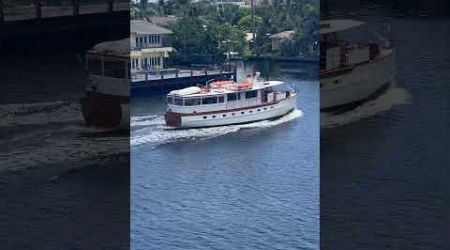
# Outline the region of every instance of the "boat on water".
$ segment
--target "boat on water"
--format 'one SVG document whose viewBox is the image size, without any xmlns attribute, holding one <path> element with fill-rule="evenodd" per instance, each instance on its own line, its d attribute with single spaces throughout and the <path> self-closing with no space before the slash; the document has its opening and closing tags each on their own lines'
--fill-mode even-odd
<svg viewBox="0 0 450 250">
<path fill-rule="evenodd" d="M 181 128 L 190 128 L 207 127 L 249 123 L 257 121 L 275 119 L 283 116 L 296 109 L 296 93 L 292 90 L 283 90 L 284 83 L 280 81 L 259 81 L 259 73 L 252 75 L 248 75 L 244 81 L 238 83 L 230 80 L 222 81 L 210 81 L 204 86 L 194 86 L 172 91 L 167 94 L 166 97 L 168 107 L 165 116 L 166 125 L 170 127 Z"/>
<path fill-rule="evenodd" d="M 86 85 L 86 96 L 81 99 L 81 104 L 83 116 L 88 125 L 99 127 L 124 129 L 129 128 L 129 107 L 130 85 L 129 74 L 130 38 L 116 41 L 104 42 L 96 45 L 86 53 L 86 68 L 88 75 L 88 81 Z"/>
<path fill-rule="evenodd" d="M 325 20 L 320 22 L 320 98 L 320 106 L 321 112 L 340 112 L 349 110 L 367 101 L 374 99 L 386 91 L 394 79 L 395 73 L 395 52 L 392 48 L 372 42 L 344 39 L 340 37 L 342 33 L 353 30 L 366 24 L 360 21 L 345 19 L 337 20 Z"/>
</svg>

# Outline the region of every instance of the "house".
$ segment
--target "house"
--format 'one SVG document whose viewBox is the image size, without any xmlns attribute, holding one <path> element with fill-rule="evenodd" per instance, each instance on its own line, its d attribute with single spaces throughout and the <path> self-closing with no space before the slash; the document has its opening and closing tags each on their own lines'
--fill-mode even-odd
<svg viewBox="0 0 450 250">
<path fill-rule="evenodd" d="M 289 41 L 293 41 L 295 31 L 291 30 L 293 31 L 286 31 L 274 34 L 270 36 L 271 41 L 272 45 L 272 51 L 279 51 L 283 42 Z"/>
<path fill-rule="evenodd" d="M 171 24 L 176 23 L 182 19 L 181 17 L 171 16 L 159 17 L 161 16 L 154 16 L 150 17 L 147 17 L 147 20 L 154 24 L 158 25 L 159 26 L 166 27 Z"/>
<path fill-rule="evenodd" d="M 152 70 L 160 70 L 164 68 L 164 58 L 169 57 L 169 53 L 173 51 L 173 48 L 168 45 L 168 36 L 174 33 L 167 29 L 143 20 L 132 20 L 130 25 L 131 41 L 131 51 L 130 55 L 131 63 L 131 72 L 135 73 L 139 71 Z"/>
</svg>

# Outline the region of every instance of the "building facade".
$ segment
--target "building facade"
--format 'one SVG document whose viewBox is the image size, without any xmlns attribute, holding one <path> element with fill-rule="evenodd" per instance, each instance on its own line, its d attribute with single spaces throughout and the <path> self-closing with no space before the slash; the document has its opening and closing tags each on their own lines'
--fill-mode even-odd
<svg viewBox="0 0 450 250">
<path fill-rule="evenodd" d="M 160 70 L 164 68 L 164 58 L 169 57 L 169 53 L 173 51 L 173 48 L 168 45 L 168 36 L 172 34 L 173 32 L 167 29 L 143 20 L 132 20 L 130 29 L 131 37 L 131 52 L 130 56 L 131 62 L 131 72 L 134 73 L 141 71 L 145 71 Z"/>
<path fill-rule="evenodd" d="M 286 31 L 278 33 L 277 33 L 270 36 L 272 48 L 272 51 L 278 51 L 280 50 L 283 43 L 288 41 L 293 42 L 294 40 L 293 36 L 294 38 L 295 31 Z"/>
</svg>

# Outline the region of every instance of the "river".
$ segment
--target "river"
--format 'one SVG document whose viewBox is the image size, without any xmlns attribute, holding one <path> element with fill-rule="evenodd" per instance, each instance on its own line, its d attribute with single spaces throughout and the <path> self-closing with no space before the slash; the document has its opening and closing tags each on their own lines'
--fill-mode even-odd
<svg viewBox="0 0 450 250">
<path fill-rule="evenodd" d="M 297 69 L 304 69 L 303 76 L 293 75 L 281 72 L 282 67 L 268 63 L 238 68 L 239 79 L 256 69 L 263 72 L 263 76 L 284 81 L 298 92 L 298 110 L 277 120 L 258 122 L 249 124 L 186 130 L 166 130 L 164 123 L 165 100 L 163 92 L 132 96 L 131 136 L 131 249 L 319 249 L 319 91 L 315 67 L 310 65 L 293 65 Z"/>
<path fill-rule="evenodd" d="M 369 26 L 391 31 L 387 35 L 396 51 L 396 63 L 397 75 L 395 85 L 378 99 L 365 104 L 353 111 L 333 118 L 321 132 L 321 248 L 326 249 L 448 249 L 449 241 L 445 232 L 448 232 L 448 178 L 449 174 L 448 161 L 450 111 L 448 99 L 450 95 L 450 51 L 448 46 L 450 38 L 450 22 L 448 18 L 371 16 L 351 16 L 368 22 Z"/>
</svg>

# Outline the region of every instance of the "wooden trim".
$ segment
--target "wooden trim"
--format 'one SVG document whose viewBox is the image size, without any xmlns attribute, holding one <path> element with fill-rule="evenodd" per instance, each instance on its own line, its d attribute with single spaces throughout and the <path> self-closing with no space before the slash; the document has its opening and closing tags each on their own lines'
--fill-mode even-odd
<svg viewBox="0 0 450 250">
<path fill-rule="evenodd" d="M 122 56 L 113 55 L 97 53 L 95 52 L 86 52 L 86 56 L 87 55 L 98 57 L 104 58 L 107 57 L 114 58 L 123 59 L 127 61 L 131 58 L 130 57 Z"/>
<path fill-rule="evenodd" d="M 323 78 L 327 78 L 341 75 L 346 74 L 350 72 L 355 68 L 351 66 L 344 66 L 336 69 L 332 70 L 323 71 L 319 73 L 319 77 L 322 79 Z"/>
<path fill-rule="evenodd" d="M 99 102 L 110 103 L 117 103 L 124 104 L 129 103 L 130 98 L 129 96 L 125 96 L 106 94 L 95 91 L 89 90 L 87 91 L 86 92 L 86 97 L 90 99 L 93 99 Z"/>
<path fill-rule="evenodd" d="M 369 64 L 384 60 L 392 56 L 392 50 L 391 53 L 388 54 L 383 56 L 380 55 L 369 61 L 357 64 L 353 66 L 343 66 L 336 69 L 330 70 L 324 70 L 319 73 L 319 77 L 320 79 L 338 76 L 351 72 L 355 67 L 360 66 L 365 64 Z"/>
</svg>

